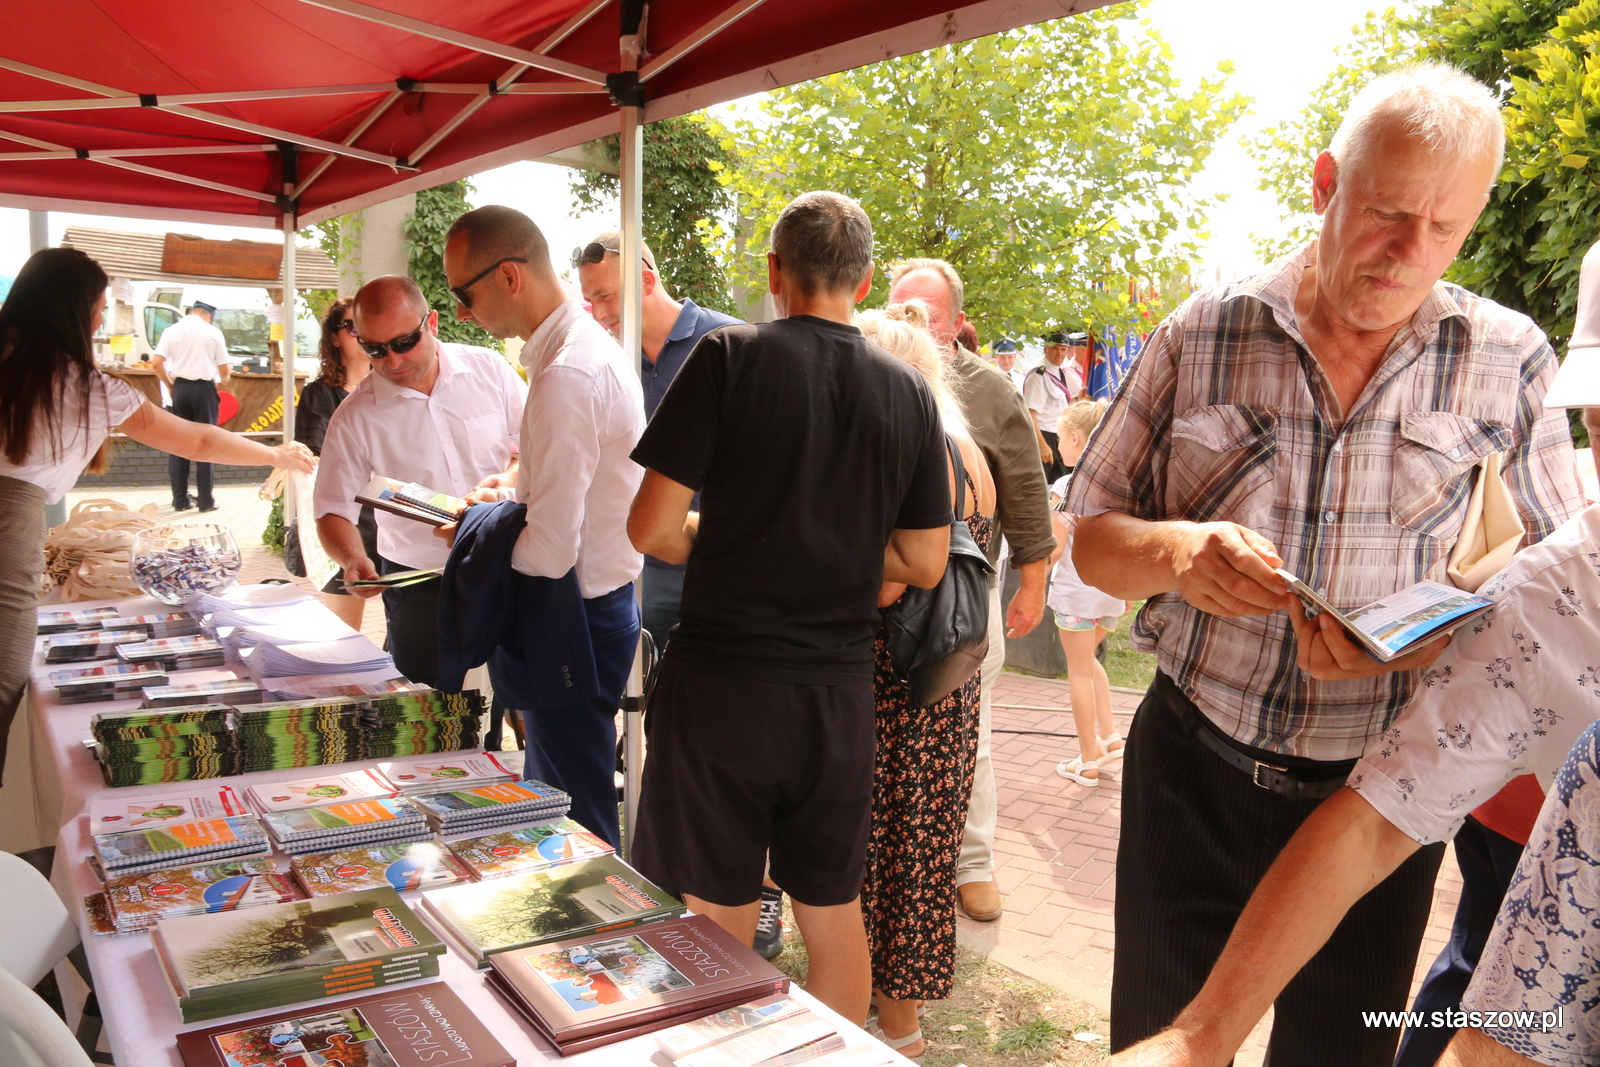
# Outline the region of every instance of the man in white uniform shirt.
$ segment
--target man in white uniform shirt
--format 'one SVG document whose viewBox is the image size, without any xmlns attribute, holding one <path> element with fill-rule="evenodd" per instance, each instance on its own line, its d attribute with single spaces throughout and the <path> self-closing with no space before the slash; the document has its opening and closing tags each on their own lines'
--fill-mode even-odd
<svg viewBox="0 0 1600 1067">
<path fill-rule="evenodd" d="M 221 330 L 212 324 L 214 306 L 196 301 L 183 320 L 169 327 L 162 333 L 151 360 L 153 372 L 171 393 L 171 413 L 192 422 L 215 425 L 219 412 L 218 382 L 227 382 L 230 372 L 226 340 Z M 188 489 L 190 460 L 173 455 L 168 457 L 173 510 L 184 511 L 191 507 Z M 198 511 L 206 512 L 216 511 L 213 493 L 213 464 L 195 463 Z"/>
<path fill-rule="evenodd" d="M 356 524 L 362 507 L 353 498 L 373 477 L 382 475 L 465 498 L 484 477 L 507 468 L 516 456 L 525 388 L 504 357 L 487 349 L 438 341 L 436 312 L 429 310 L 421 290 L 408 278 L 387 275 L 368 282 L 357 294 L 352 310 L 358 336 L 372 363 L 372 371 L 334 412 L 326 432 L 314 496 L 318 536 L 331 558 L 343 566 L 346 580 L 377 577 L 379 573 L 444 566 L 450 550 L 424 523 L 384 512 L 377 513 L 379 560 L 368 559 Z M 382 592 L 388 627 L 387 647 L 400 671 L 410 680 L 433 685 L 437 676 L 439 582 L 435 580 Z M 365 589 L 357 596 L 377 595 Z"/>
<path fill-rule="evenodd" d="M 1043 362 L 1027 373 L 1023 387 L 1024 400 L 1033 416 L 1036 426 L 1048 445 L 1051 453 L 1051 461 L 1045 464 L 1047 482 L 1052 483 L 1068 472 L 1060 457 L 1057 428 L 1061 414 L 1082 389 L 1082 379 L 1076 366 L 1067 362 L 1070 337 L 1060 332 L 1048 335 L 1045 339 Z"/>
<path fill-rule="evenodd" d="M 635 653 L 640 623 L 633 587 L 644 559 L 628 540 L 625 521 L 644 471 L 628 457 L 645 426 L 642 389 L 636 372 L 614 339 L 559 285 L 543 234 L 527 216 L 504 206 L 485 206 L 460 217 L 447 232 L 444 263 L 461 319 L 475 322 L 496 336 L 527 338 L 520 357 L 529 382 L 518 469 L 486 482 L 478 500 L 512 498 L 527 505 L 526 525 L 513 549 L 512 568 L 521 574 L 555 579 L 575 569 L 588 621 L 601 695 L 591 702 L 564 708 L 524 709 L 527 774 L 562 787 L 573 795 L 573 817 L 592 830 L 616 842 L 615 749 L 614 718 Z"/>
</svg>

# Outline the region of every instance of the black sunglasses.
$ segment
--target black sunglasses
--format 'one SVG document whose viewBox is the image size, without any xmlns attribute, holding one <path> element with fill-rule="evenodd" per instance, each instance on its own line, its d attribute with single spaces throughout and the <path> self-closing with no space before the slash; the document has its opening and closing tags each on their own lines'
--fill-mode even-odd
<svg viewBox="0 0 1600 1067">
<path fill-rule="evenodd" d="M 419 344 L 424 334 L 427 322 L 426 313 L 415 331 L 386 342 L 370 342 L 358 339 L 361 346 L 370 359 L 379 360 L 386 358 L 390 351 L 400 355 L 409 352 Z"/>
<path fill-rule="evenodd" d="M 492 273 L 505 263 L 510 262 L 527 264 L 528 260 L 524 257 L 506 257 L 497 261 L 460 286 L 450 288 L 451 293 L 462 307 L 471 309 L 471 297 L 468 291 L 476 284 Z"/>
<path fill-rule="evenodd" d="M 585 246 L 575 247 L 571 256 L 571 264 L 574 269 L 583 265 L 600 263 L 608 253 L 620 255 L 620 249 L 607 246 L 599 242 L 592 242 Z M 648 255 L 641 255 L 642 260 L 653 272 L 656 268 Z"/>
</svg>

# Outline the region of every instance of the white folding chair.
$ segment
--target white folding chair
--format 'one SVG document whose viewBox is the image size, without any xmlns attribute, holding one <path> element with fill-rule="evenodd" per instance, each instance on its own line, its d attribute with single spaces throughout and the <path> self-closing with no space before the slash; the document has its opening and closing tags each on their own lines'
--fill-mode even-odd
<svg viewBox="0 0 1600 1067">
<path fill-rule="evenodd" d="M 76 1038 L 82 1050 L 93 1059 L 102 1024 L 87 961 L 82 951 L 77 925 L 48 880 L 32 865 L 14 854 L 0 852 L 0 901 L 5 902 L 0 914 L 0 969 L 30 991 L 64 958 L 69 958 L 89 990 L 83 1006 Z M 9 1067 L 11 1062 L 0 1055 L 0 1063 Z"/>
<path fill-rule="evenodd" d="M 38 995 L 7 971 L 0 969 L 0 1063 L 10 1067 L 93 1067 L 93 1063 L 66 1025 Z"/>
</svg>

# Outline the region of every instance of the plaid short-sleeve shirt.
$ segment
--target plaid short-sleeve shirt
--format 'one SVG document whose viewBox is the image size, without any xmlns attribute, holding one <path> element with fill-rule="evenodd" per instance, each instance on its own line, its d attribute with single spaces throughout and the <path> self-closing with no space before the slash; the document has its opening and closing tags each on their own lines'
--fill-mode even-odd
<svg viewBox="0 0 1600 1067">
<path fill-rule="evenodd" d="M 1311 355 L 1296 322 L 1294 299 L 1314 243 L 1250 278 L 1196 293 L 1158 327 L 1092 438 L 1070 487 L 1066 510 L 1083 517 L 1116 510 L 1144 520 L 1232 521 L 1271 539 L 1289 569 L 1348 611 L 1425 579 L 1447 581 L 1445 570 L 1467 511 L 1476 464 L 1492 451 L 1504 454 L 1503 472 L 1527 530 L 1525 545 L 1537 542 L 1584 506 L 1565 412 L 1541 408 L 1558 363 L 1543 333 L 1527 317 L 1441 281 L 1394 339 L 1383 362 L 1340 426 L 1335 392 Z M 1357 757 L 1407 703 L 1419 672 L 1394 672 L 1367 679 L 1321 682 L 1298 670 L 1293 632 L 1285 614 L 1227 620 L 1199 612 L 1173 591 L 1148 600 L 1134 627 L 1134 639 L 1217 726 L 1243 744 L 1321 761 Z"/>
</svg>

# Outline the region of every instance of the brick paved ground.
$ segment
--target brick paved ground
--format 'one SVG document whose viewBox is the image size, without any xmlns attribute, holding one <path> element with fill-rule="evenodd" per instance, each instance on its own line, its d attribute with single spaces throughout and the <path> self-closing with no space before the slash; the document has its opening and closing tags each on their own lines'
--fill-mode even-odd
<svg viewBox="0 0 1600 1067">
<path fill-rule="evenodd" d="M 1078 753 L 1074 739 L 996 733 L 994 751 L 1000 812 L 996 844 L 997 880 L 1006 898 L 1006 914 L 992 925 L 960 920 L 962 943 L 1032 977 L 1043 980 L 1107 1009 L 1114 949 L 1112 913 L 1116 846 L 1120 822 L 1120 786 L 1114 776 L 1091 790 L 1055 776 L 1055 763 Z M 1073 732 L 1066 683 L 1007 672 L 996 691 L 995 729 Z M 218 512 L 202 517 L 223 522 L 233 530 L 244 555 L 243 582 L 286 576 L 279 558 L 259 543 L 269 505 L 257 496 L 255 486 L 217 486 Z M 1417 971 L 1419 979 L 1446 940 L 1459 889 L 1459 873 L 1447 853 L 1436 890 L 1433 911 Z M 68 497 L 68 506 L 88 497 L 109 497 L 134 506 L 156 502 L 164 522 L 200 518 L 192 512 L 172 513 L 166 488 L 76 488 Z M 381 646 L 385 630 L 380 604 L 369 604 L 362 629 Z M 1139 700 L 1138 693 L 1113 692 L 1113 705 L 1124 728 Z M 1264 1025 L 1238 1062 L 1242 1065 L 1259 1063 Z"/>
</svg>

